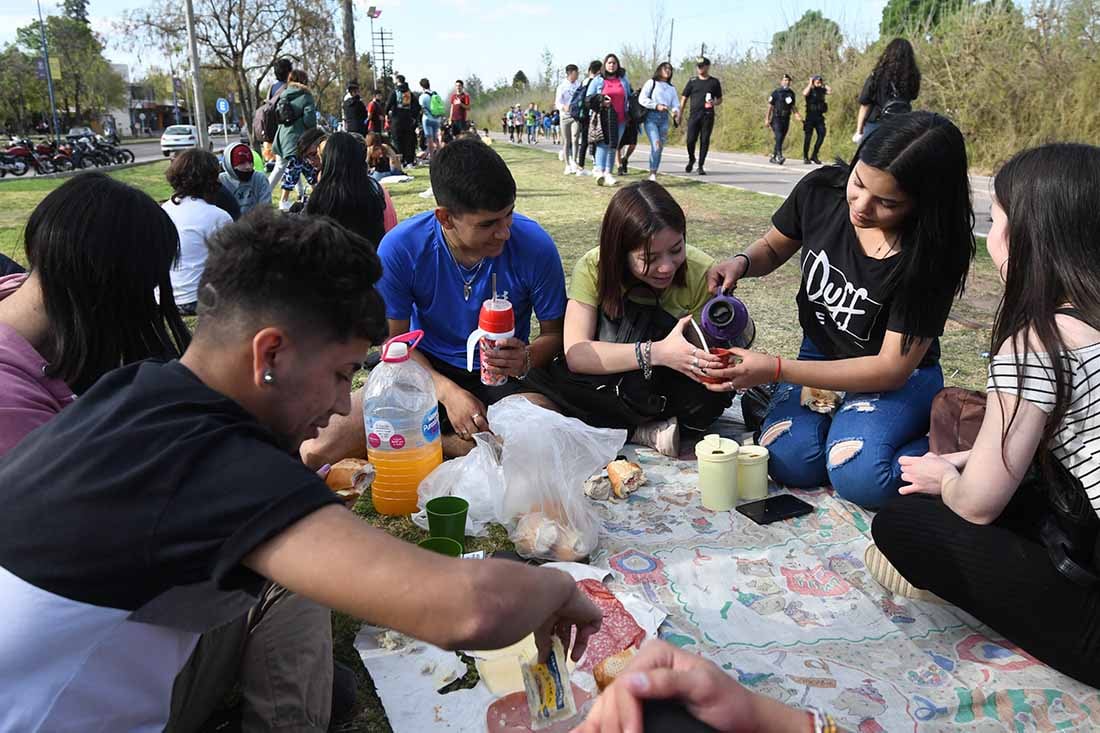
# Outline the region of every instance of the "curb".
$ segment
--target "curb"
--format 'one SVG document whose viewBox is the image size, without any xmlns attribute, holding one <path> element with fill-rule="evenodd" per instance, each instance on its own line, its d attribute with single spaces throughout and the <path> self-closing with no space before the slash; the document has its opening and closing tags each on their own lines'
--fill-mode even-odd
<svg viewBox="0 0 1100 733">
<path fill-rule="evenodd" d="M 47 174 L 40 174 L 20 176 L 6 176 L 0 179 L 0 186 L 9 181 L 20 181 L 57 179 L 71 177 L 86 172 L 97 171 L 95 170 L 110 172 L 163 162 L 159 159 L 146 161 L 136 161 L 132 163 L 72 170 Z"/>
</svg>

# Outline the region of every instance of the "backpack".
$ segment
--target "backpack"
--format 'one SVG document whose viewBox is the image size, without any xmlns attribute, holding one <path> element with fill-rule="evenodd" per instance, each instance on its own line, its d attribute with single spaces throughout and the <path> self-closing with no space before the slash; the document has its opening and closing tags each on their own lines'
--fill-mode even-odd
<svg viewBox="0 0 1100 733">
<path fill-rule="evenodd" d="M 432 92 L 430 97 L 429 106 L 429 112 L 432 117 L 442 117 L 446 112 L 446 106 L 444 101 L 438 93 Z"/>
<path fill-rule="evenodd" d="M 640 127 L 645 120 L 649 110 L 641 105 L 639 100 L 640 96 L 640 90 L 635 90 L 628 98 L 628 111 L 629 121 Z"/>
<path fill-rule="evenodd" d="M 880 116 L 884 117 L 889 115 L 898 114 L 905 114 L 912 111 L 911 102 L 901 96 L 894 82 L 890 82 L 891 98 L 881 108 Z"/>
<path fill-rule="evenodd" d="M 254 130 L 261 136 L 264 142 L 273 143 L 280 122 L 277 110 L 277 104 L 286 88 L 285 84 L 276 94 L 263 102 L 255 113 L 253 121 Z"/>
<path fill-rule="evenodd" d="M 289 98 L 280 96 L 276 105 L 276 109 L 279 123 L 286 126 L 292 125 L 303 116 L 302 111 L 294 106 Z"/>
<path fill-rule="evenodd" d="M 586 94 L 588 87 L 588 83 L 579 86 L 573 94 L 570 101 L 569 108 L 570 117 L 582 120 L 587 117 L 587 108 L 585 104 Z"/>
</svg>

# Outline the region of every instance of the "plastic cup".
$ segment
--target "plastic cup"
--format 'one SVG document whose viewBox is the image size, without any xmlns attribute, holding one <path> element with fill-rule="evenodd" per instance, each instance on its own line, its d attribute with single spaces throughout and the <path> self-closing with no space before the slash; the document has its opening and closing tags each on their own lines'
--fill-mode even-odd
<svg viewBox="0 0 1100 733">
<path fill-rule="evenodd" d="M 768 491 L 768 470 L 769 452 L 766 447 L 752 445 L 750 446 L 741 446 L 738 453 L 737 466 L 737 484 L 741 500 L 759 500 L 767 497 Z"/>
<path fill-rule="evenodd" d="M 455 541 L 462 547 L 464 546 L 467 515 L 469 507 L 468 502 L 460 497 L 452 496 L 444 496 L 435 498 L 427 502 L 425 506 L 428 518 L 430 536 L 434 538 L 444 537 Z"/>
<path fill-rule="evenodd" d="M 460 557 L 463 553 L 463 546 L 454 540 L 446 537 L 430 537 L 419 542 L 418 546 L 424 549 L 448 556 L 453 557 Z"/>
</svg>

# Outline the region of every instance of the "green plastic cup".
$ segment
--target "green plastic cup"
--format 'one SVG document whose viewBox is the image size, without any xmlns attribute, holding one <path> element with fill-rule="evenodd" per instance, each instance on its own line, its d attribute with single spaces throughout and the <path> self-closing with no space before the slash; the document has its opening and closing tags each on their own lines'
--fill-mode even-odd
<svg viewBox="0 0 1100 733">
<path fill-rule="evenodd" d="M 446 537 L 430 537 L 419 542 L 418 546 L 424 549 L 448 556 L 455 557 L 460 557 L 463 553 L 463 546 L 454 540 Z"/>
<path fill-rule="evenodd" d="M 455 496 L 444 496 L 432 499 L 424 506 L 427 512 L 429 527 L 429 535 L 434 538 L 446 537 L 453 540 L 464 548 L 466 522 L 469 505 L 466 500 Z"/>
</svg>

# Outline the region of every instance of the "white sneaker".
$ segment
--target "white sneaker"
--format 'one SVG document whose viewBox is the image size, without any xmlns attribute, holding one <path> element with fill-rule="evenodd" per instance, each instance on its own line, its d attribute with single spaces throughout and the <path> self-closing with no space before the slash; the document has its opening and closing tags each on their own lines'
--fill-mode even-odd
<svg viewBox="0 0 1100 733">
<path fill-rule="evenodd" d="M 680 438 L 677 418 L 673 417 L 667 420 L 650 422 L 637 426 L 631 438 L 631 442 L 655 449 L 663 455 L 673 458 L 679 458 Z"/>
<path fill-rule="evenodd" d="M 593 174 L 595 178 L 595 182 L 597 186 L 605 186 L 605 177 L 602 172 L 598 172 Z"/>
<path fill-rule="evenodd" d="M 651 173 L 648 177 L 647 181 L 648 180 L 653 182 L 657 182 L 657 178 L 655 173 Z"/>
<path fill-rule="evenodd" d="M 602 185 L 609 186 L 613 186 L 618 185 L 618 181 L 610 173 L 606 173 L 602 176 L 604 181 Z"/>
<path fill-rule="evenodd" d="M 578 168 L 575 174 L 579 177 L 591 176 L 594 173 L 584 168 Z"/>
<path fill-rule="evenodd" d="M 575 171 L 574 171 L 572 167 L 567 165 L 564 169 L 563 174 L 564 175 L 573 175 Z"/>
<path fill-rule="evenodd" d="M 563 150 L 559 150 L 558 155 L 558 157 L 559 161 L 563 161 L 564 163 L 565 158 Z"/>
<path fill-rule="evenodd" d="M 292 203 L 289 199 L 280 201 L 279 208 L 280 211 L 285 212 L 289 211 L 291 209 Z"/>
</svg>

